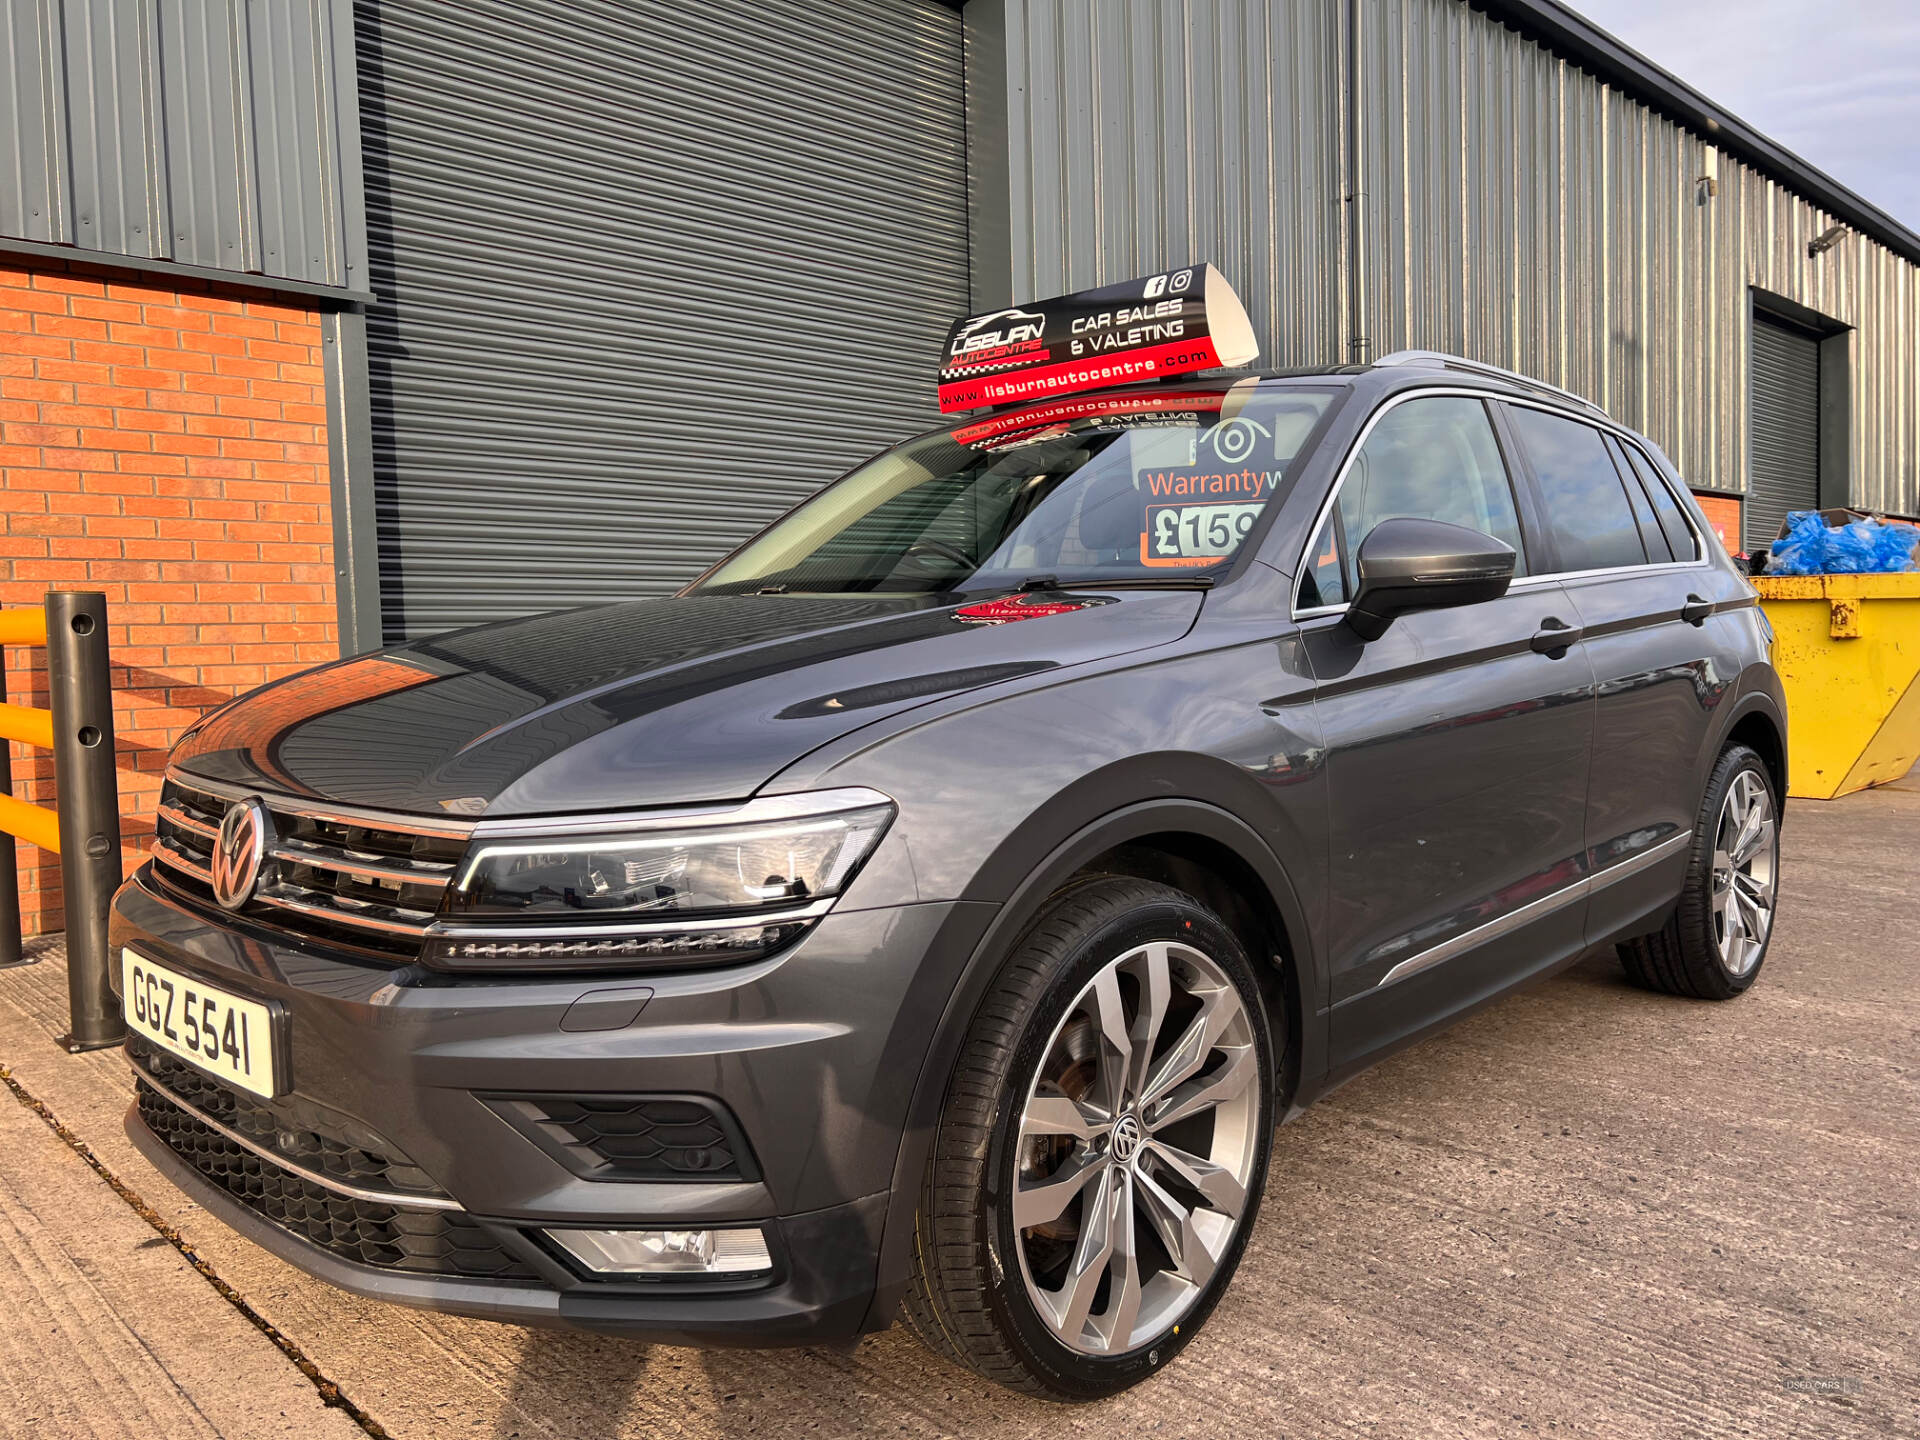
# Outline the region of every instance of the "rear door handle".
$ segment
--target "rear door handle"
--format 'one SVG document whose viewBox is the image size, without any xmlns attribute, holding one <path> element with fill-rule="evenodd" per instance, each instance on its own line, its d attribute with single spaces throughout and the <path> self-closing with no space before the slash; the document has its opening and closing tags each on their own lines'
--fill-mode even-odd
<svg viewBox="0 0 1920 1440">
<path fill-rule="evenodd" d="M 1696 594 L 1690 593 L 1680 611 L 1680 619 L 1696 627 L 1702 626 L 1707 618 L 1714 612 L 1714 605 Z"/>
<path fill-rule="evenodd" d="M 1541 622 L 1541 626 L 1531 638 L 1531 649 L 1554 659 L 1562 658 L 1570 647 L 1581 639 L 1582 631 L 1580 627 L 1570 627 L 1556 617 L 1548 617 Z"/>
</svg>

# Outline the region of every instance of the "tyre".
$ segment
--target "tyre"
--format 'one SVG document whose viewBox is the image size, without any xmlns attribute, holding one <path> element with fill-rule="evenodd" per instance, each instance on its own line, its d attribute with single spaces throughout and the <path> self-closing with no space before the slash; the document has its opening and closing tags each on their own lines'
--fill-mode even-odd
<svg viewBox="0 0 1920 1440">
<path fill-rule="evenodd" d="M 1180 891 L 1146 881 L 1106 877 L 1064 891 L 1026 932 L 979 1008 L 948 1087 L 916 1219 L 914 1264 L 906 1304 L 908 1323 L 930 1348 L 1008 1387 L 1056 1399 L 1083 1402 L 1122 1391 L 1168 1363 L 1202 1325 L 1234 1271 L 1257 1211 L 1269 1154 L 1276 1066 L 1260 985 L 1241 944 L 1216 914 Z"/>
<path fill-rule="evenodd" d="M 1759 755 L 1744 745 L 1732 745 L 1720 756 L 1701 803 L 1685 886 L 1674 914 L 1660 931 L 1622 944 L 1619 950 L 1629 978 L 1645 988 L 1692 998 L 1726 1000 L 1746 991 L 1757 977 L 1772 935 L 1779 865 L 1779 805 L 1771 777 Z"/>
</svg>

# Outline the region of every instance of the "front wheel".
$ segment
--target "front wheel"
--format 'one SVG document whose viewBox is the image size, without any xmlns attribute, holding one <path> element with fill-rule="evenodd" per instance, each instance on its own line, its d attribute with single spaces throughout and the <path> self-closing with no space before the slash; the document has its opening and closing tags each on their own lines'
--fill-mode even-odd
<svg viewBox="0 0 1920 1440">
<path fill-rule="evenodd" d="M 1168 1362 L 1204 1322 L 1238 1262 L 1259 1203 L 1273 1123 L 1273 1048 L 1260 987 L 1241 944 L 1215 914 L 1185 894 L 1162 885 L 1115 877 L 1082 884 L 1059 897 L 1027 933 L 980 1008 L 949 1087 L 916 1223 L 914 1268 L 906 1308 L 911 1326 L 930 1347 L 1009 1387 L 1064 1400 L 1091 1400 L 1127 1388 Z"/>
<path fill-rule="evenodd" d="M 1659 932 L 1624 943 L 1619 950 L 1629 978 L 1646 988 L 1694 998 L 1725 1000 L 1744 992 L 1756 980 L 1772 937 L 1779 868 L 1779 807 L 1772 779 L 1760 755 L 1744 745 L 1731 745 L 1722 753 L 1703 796 L 1686 882 L 1674 914 Z"/>
</svg>

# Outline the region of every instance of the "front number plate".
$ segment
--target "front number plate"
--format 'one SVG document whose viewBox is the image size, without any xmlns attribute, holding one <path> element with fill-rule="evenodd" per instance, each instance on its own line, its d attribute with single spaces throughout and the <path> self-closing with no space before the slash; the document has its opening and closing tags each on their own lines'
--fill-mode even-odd
<svg viewBox="0 0 1920 1440">
<path fill-rule="evenodd" d="M 162 966 L 128 949 L 122 949 L 122 997 L 126 1026 L 160 1047 L 233 1084 L 269 1099 L 277 1094 L 273 1038 L 273 1014 L 266 1005 L 231 994 Z"/>
</svg>

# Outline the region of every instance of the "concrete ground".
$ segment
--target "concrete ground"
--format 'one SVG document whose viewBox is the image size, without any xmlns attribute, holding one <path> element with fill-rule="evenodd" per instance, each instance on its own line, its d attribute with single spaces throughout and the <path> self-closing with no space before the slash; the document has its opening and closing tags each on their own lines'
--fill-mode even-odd
<svg viewBox="0 0 1920 1440">
<path fill-rule="evenodd" d="M 1596 957 L 1391 1060 L 1277 1135 L 1267 1200 L 1239 1275 L 1208 1329 L 1169 1371 L 1116 1401 L 1067 1410 L 1002 1393 L 925 1354 L 899 1329 L 841 1352 L 694 1352 L 419 1314 L 340 1295 L 237 1238 L 188 1201 L 133 1151 L 120 1129 L 131 1087 L 117 1051 L 72 1058 L 52 1043 L 64 1022 L 64 970 L 53 956 L 0 976 L 0 1355 L 0 1435 L 416 1437 L 729 1436 L 1410 1436 L 1916 1436 L 1920 1426 L 1920 775 L 1834 803 L 1789 806 L 1778 936 L 1758 987 L 1728 1006 L 1670 1000 L 1628 989 L 1610 957 Z"/>
</svg>

